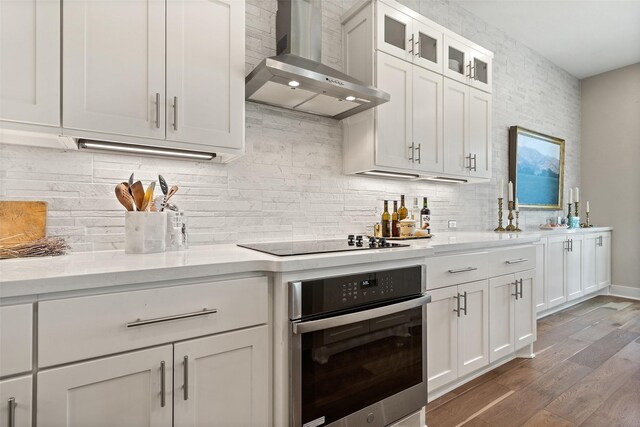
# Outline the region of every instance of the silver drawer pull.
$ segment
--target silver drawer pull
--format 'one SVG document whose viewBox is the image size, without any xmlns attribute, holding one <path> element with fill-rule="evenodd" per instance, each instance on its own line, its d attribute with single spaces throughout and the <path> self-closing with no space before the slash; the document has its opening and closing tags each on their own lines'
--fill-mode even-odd
<svg viewBox="0 0 640 427">
<path fill-rule="evenodd" d="M 152 324 L 165 322 L 184 319 L 189 318 L 202 316 L 209 315 L 217 313 L 217 309 L 213 309 L 207 310 L 206 308 L 201 311 L 188 313 L 177 315 L 163 317 L 144 320 L 138 319 L 133 322 L 127 323 L 127 328 L 142 326 Z"/>
<path fill-rule="evenodd" d="M 507 260 L 506 263 L 509 264 L 515 264 L 519 263 L 526 262 L 529 260 L 525 258 L 519 258 L 521 259 L 511 260 Z"/>
<path fill-rule="evenodd" d="M 466 267 L 466 268 L 450 270 L 448 270 L 448 272 L 453 274 L 458 273 L 473 271 L 478 270 L 478 268 L 476 267 Z"/>
<path fill-rule="evenodd" d="M 8 423 L 7 426 L 10 427 L 15 427 L 15 408 L 17 405 L 14 397 L 10 397 L 7 402 L 8 406 L 8 420 L 7 418 Z"/>
<path fill-rule="evenodd" d="M 188 365 L 189 363 L 188 356 L 184 356 L 183 362 L 184 372 L 184 383 L 183 398 L 185 401 L 189 399 L 188 391 L 189 385 L 188 381 L 189 375 Z"/>
<path fill-rule="evenodd" d="M 160 383 L 161 391 L 160 389 L 161 399 L 161 407 L 165 407 L 166 403 L 165 382 L 165 361 L 161 361 L 160 366 L 160 371 L 161 379 Z"/>
</svg>

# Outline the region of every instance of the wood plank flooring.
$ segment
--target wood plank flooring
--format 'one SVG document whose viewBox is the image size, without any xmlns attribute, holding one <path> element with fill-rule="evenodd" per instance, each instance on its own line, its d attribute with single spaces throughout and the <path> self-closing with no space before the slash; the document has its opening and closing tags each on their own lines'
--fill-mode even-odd
<svg viewBox="0 0 640 427">
<path fill-rule="evenodd" d="M 600 427 L 629 426 L 640 427 L 640 301 L 607 296 L 599 296 L 538 321 L 538 338 L 534 346 L 536 357 L 532 359 L 515 359 L 450 392 L 427 405 L 426 420 L 429 427 L 469 426 L 514 427 L 558 426 L 563 427 L 586 426 Z"/>
</svg>

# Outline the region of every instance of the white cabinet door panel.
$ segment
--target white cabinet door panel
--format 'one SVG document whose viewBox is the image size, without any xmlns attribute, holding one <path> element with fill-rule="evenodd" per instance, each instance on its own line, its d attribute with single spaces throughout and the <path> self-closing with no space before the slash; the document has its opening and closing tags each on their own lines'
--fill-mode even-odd
<svg viewBox="0 0 640 427">
<path fill-rule="evenodd" d="M 479 369 L 489 363 L 489 287 L 488 280 L 484 280 L 458 286 L 458 291 L 461 295 L 468 292 L 463 305 L 467 311 L 458 318 L 458 374 L 461 377 Z"/>
<path fill-rule="evenodd" d="M 566 279 L 567 297 L 568 301 L 578 298 L 583 295 L 582 282 L 582 258 L 583 236 L 569 236 L 570 244 L 570 250 L 566 254 Z"/>
<path fill-rule="evenodd" d="M 490 362 L 492 363 L 501 358 L 514 352 L 514 315 L 515 317 L 514 306 L 516 288 L 516 284 L 514 274 L 497 277 L 489 279 L 489 288 L 490 304 L 489 308 L 490 316 Z"/>
<path fill-rule="evenodd" d="M 407 15 L 381 2 L 376 2 L 377 14 L 376 22 L 377 36 L 376 48 L 381 51 L 389 54 L 408 62 L 412 62 L 415 43 L 413 39 L 413 19 Z"/>
<path fill-rule="evenodd" d="M 469 143 L 469 87 L 464 84 L 445 78 L 444 81 L 444 108 L 443 112 L 444 116 L 443 134 L 444 140 L 444 172 L 459 175 L 469 175 L 468 163 Z"/>
<path fill-rule="evenodd" d="M 412 64 L 379 51 L 377 57 L 377 87 L 391 95 L 391 101 L 376 107 L 377 111 L 376 164 L 383 166 L 409 169 L 413 167 L 411 160 L 411 151 L 410 147 L 413 139 L 412 130 L 412 98 L 413 91 Z"/>
<path fill-rule="evenodd" d="M 583 258 L 582 262 L 583 288 L 584 294 L 590 293 L 595 291 L 598 289 L 597 276 L 597 269 L 596 254 L 597 246 L 599 242 L 598 235 L 594 233 L 589 233 L 584 236 Z"/>
<path fill-rule="evenodd" d="M 458 318 L 454 310 L 456 306 L 457 286 L 450 287 L 429 291 L 432 298 L 427 307 L 427 342 L 432 344 L 427 346 L 428 380 L 428 390 L 432 391 L 456 380 L 458 376 L 458 362 L 457 358 L 458 350 L 458 343 L 457 339 L 458 331 Z"/>
<path fill-rule="evenodd" d="M 536 292 L 536 310 L 538 313 L 547 309 L 547 286 L 546 282 L 547 268 L 547 262 L 546 255 L 547 241 L 543 238 L 539 243 L 535 244 L 536 256 L 536 262 L 535 266 L 536 272 L 536 278 L 535 282 Z"/>
<path fill-rule="evenodd" d="M 78 0 L 64 2 L 63 9 L 64 30 L 63 39 L 63 128 L 165 139 L 164 109 L 165 89 L 165 2 L 161 0 L 132 0 L 121 2 L 101 0 Z"/>
<path fill-rule="evenodd" d="M 415 44 L 413 60 L 415 64 L 438 73 L 442 76 L 443 70 L 443 58 L 442 43 L 443 39 L 442 32 L 423 23 L 418 21 L 413 21 Z"/>
<path fill-rule="evenodd" d="M 565 282 L 565 275 L 566 271 L 565 256 L 567 241 L 565 236 L 548 237 L 547 254 L 546 258 L 547 262 L 547 278 L 548 308 L 551 308 L 567 301 Z"/>
<path fill-rule="evenodd" d="M 0 376 L 5 376 L 17 374 L 23 372 L 30 371 L 32 367 L 33 317 L 33 308 L 32 304 L 21 304 L 17 305 L 7 306 L 0 307 Z"/>
<path fill-rule="evenodd" d="M 95 360 L 39 372 L 38 377 L 38 395 L 37 414 L 38 424 L 51 426 L 132 427 L 142 426 L 167 427 L 172 425 L 172 374 L 173 346 L 172 345 Z M 162 375 L 161 362 L 164 362 L 164 407 L 162 400 Z"/>
<path fill-rule="evenodd" d="M 33 406 L 32 399 L 32 375 L 0 381 L 0 426 L 5 427 L 30 427 L 32 424 L 32 410 Z M 9 424 L 9 405 L 13 404 L 13 424 Z M 13 399 L 10 403 L 9 399 Z"/>
<path fill-rule="evenodd" d="M 474 49 L 470 49 L 471 73 L 470 83 L 472 87 L 491 93 L 492 91 L 492 58 L 489 56 L 479 52 Z"/>
<path fill-rule="evenodd" d="M 244 1 L 230 0 L 167 0 L 167 139 L 199 144 L 241 149 L 244 144 L 244 59 L 245 39 L 244 28 L 245 11 Z"/>
<path fill-rule="evenodd" d="M 413 67 L 413 139 L 416 149 L 416 161 L 413 168 L 433 172 L 443 172 L 443 157 L 442 104 L 443 77 L 433 72 L 417 67 Z"/>
<path fill-rule="evenodd" d="M 492 148 L 491 133 L 492 111 L 492 96 L 477 89 L 471 88 L 469 94 L 469 152 L 473 159 L 472 164 L 473 168 L 469 170 L 471 176 L 486 178 L 491 178 L 492 172 Z"/>
<path fill-rule="evenodd" d="M 7 1 L 3 0 L 0 4 L 0 120 L 14 121 L 41 125 L 60 126 L 60 0 L 33 0 Z"/>
<path fill-rule="evenodd" d="M 246 427 L 269 426 L 269 387 L 268 326 L 262 326 L 257 328 L 218 335 L 175 344 L 175 376 L 174 409 L 176 426 Z M 187 386 L 188 394 L 185 394 L 185 377 L 188 377 Z M 185 361 L 188 365 L 185 371 Z"/>
<path fill-rule="evenodd" d="M 529 270 L 515 275 L 515 278 L 520 281 L 519 290 L 520 295 L 515 301 L 515 322 L 514 327 L 515 341 L 515 351 L 535 341 L 537 332 L 536 311 L 534 307 L 535 289 L 535 274 L 534 270 Z"/>
<path fill-rule="evenodd" d="M 611 284 L 611 232 L 608 232 L 600 234 L 599 243 L 596 249 L 597 277 L 598 288 L 603 288 Z"/>
</svg>

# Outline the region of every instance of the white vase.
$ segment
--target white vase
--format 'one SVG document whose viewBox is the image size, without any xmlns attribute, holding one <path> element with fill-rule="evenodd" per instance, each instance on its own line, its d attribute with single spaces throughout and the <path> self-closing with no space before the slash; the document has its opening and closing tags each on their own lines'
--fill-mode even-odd
<svg viewBox="0 0 640 427">
<path fill-rule="evenodd" d="M 129 211 L 125 213 L 125 253 L 132 254 L 143 254 L 164 252 L 166 246 L 167 214 L 164 212 L 139 212 Z"/>
</svg>

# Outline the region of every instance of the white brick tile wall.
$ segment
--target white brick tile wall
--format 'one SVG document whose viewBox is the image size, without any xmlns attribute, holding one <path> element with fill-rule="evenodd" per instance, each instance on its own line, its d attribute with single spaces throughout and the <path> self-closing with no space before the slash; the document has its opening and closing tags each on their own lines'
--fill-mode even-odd
<svg viewBox="0 0 640 427">
<path fill-rule="evenodd" d="M 169 183 L 181 186 L 174 202 L 188 212 L 192 244 L 335 237 L 368 231 L 379 216 L 383 199 L 399 199 L 399 194 L 405 194 L 410 205 L 415 196 L 429 196 L 434 232 L 443 231 L 448 219 L 455 219 L 462 230 L 488 230 L 494 228 L 496 176 L 508 176 L 508 126 L 519 125 L 566 139 L 565 188 L 577 186 L 580 181 L 580 90 L 579 81 L 538 54 L 455 4 L 445 0 L 407 0 L 401 2 L 431 19 L 494 51 L 493 139 L 494 178 L 490 184 L 464 185 L 417 183 L 342 175 L 342 131 L 340 122 L 315 116 L 251 104 L 246 105 L 246 155 L 230 165 L 105 154 L 74 152 L 4 145 L 0 145 L 0 199 L 44 200 L 49 203 L 48 233 L 68 236 L 75 250 L 100 250 L 124 247 L 123 211 L 114 196 L 114 184 L 126 180 L 132 171 L 147 184 L 161 173 Z M 276 0 L 246 0 L 246 73 L 265 57 L 275 54 L 275 26 Z M 340 15 L 356 0 L 323 0 L 323 61 L 330 66 L 342 68 Z M 533 227 L 555 213 L 538 211 L 521 214 L 521 223 Z"/>
</svg>

